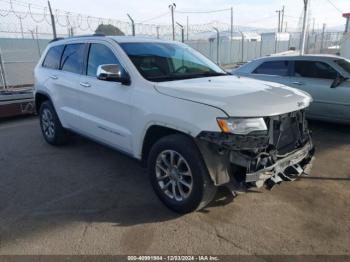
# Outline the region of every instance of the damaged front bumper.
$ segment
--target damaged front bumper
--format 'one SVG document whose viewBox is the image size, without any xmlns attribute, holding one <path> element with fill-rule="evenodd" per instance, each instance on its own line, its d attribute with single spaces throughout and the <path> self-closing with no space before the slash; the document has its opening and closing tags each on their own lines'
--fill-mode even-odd
<svg viewBox="0 0 350 262">
<path fill-rule="evenodd" d="M 267 188 L 271 189 L 275 185 L 280 183 L 283 181 L 292 181 L 302 174 L 309 175 L 312 165 L 314 158 L 314 148 L 310 141 L 302 148 L 290 153 L 282 158 L 278 160 L 273 164 L 258 171 L 246 174 L 245 183 L 253 183 L 257 187 L 262 187 L 265 183 Z"/>
<path fill-rule="evenodd" d="M 237 187 L 261 187 L 264 185 L 269 189 L 283 181 L 292 181 L 302 174 L 309 175 L 314 157 L 314 148 L 305 117 L 305 112 L 301 110 L 283 115 L 265 118 L 266 123 L 268 127 L 268 131 L 264 132 L 252 133 L 248 135 L 238 135 L 226 133 L 214 132 L 201 132 L 197 138 L 197 143 L 205 161 L 210 175 L 215 185 L 233 184 Z"/>
</svg>

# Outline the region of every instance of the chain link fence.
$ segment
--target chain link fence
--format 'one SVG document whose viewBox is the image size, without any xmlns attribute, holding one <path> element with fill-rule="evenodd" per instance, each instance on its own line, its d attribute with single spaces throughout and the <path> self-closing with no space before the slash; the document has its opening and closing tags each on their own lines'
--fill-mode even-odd
<svg viewBox="0 0 350 262">
<path fill-rule="evenodd" d="M 0 89 L 15 87 L 21 87 L 32 86 L 34 82 L 33 70 L 45 47 L 52 38 L 52 27 L 50 14 L 48 8 L 15 0 L 0 0 L 2 8 L 0 12 Z M 237 64 L 243 63 L 259 57 L 292 50 L 299 50 L 300 33 L 250 32 L 240 32 L 237 26 L 234 27 L 227 23 L 217 22 L 212 22 L 205 24 L 188 24 L 184 26 L 175 25 L 175 40 L 184 42 L 219 64 L 226 67 L 232 67 Z M 119 20 L 78 14 L 61 10 L 53 10 L 54 20 L 58 37 L 65 37 L 84 34 L 93 34 L 99 25 L 112 25 L 120 30 L 126 35 L 132 35 L 132 23 Z M 337 53 L 343 36 L 342 32 L 309 32 L 306 45 L 306 53 Z M 140 36 L 172 40 L 172 25 L 159 25 L 142 22 L 134 24 L 136 35 Z M 161 16 L 170 15 L 166 13 Z"/>
</svg>

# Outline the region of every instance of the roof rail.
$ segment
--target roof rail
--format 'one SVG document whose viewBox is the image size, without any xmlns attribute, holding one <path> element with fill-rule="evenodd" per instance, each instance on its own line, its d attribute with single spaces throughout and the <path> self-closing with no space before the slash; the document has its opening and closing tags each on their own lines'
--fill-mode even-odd
<svg viewBox="0 0 350 262">
<path fill-rule="evenodd" d="M 58 37 L 56 38 L 55 38 L 48 42 L 50 43 L 64 39 L 63 37 Z"/>
<path fill-rule="evenodd" d="M 63 37 L 58 37 L 53 39 L 48 43 L 50 43 L 61 40 L 66 39 L 73 38 L 88 37 L 105 37 L 106 35 L 98 33 L 94 34 L 84 35 L 78 35 L 65 38 Z"/>
<path fill-rule="evenodd" d="M 106 35 L 104 34 L 96 33 L 94 34 L 84 35 L 80 35 L 72 36 L 69 38 L 73 38 L 88 37 L 97 37 L 95 36 L 101 37 L 105 37 Z"/>
</svg>

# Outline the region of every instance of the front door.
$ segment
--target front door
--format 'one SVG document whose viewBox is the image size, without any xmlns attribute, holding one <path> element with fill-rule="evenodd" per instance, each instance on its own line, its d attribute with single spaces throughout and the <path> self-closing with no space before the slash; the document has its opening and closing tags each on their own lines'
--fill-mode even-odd
<svg viewBox="0 0 350 262">
<path fill-rule="evenodd" d="M 325 62 L 317 61 L 294 61 L 294 68 L 289 85 L 307 92 L 313 97 L 313 102 L 310 107 L 308 113 L 310 117 L 318 118 L 328 120 L 343 120 L 347 121 L 350 120 L 350 85 L 348 81 L 343 82 L 342 84 L 332 89 L 331 86 L 338 73 L 335 69 Z"/>
<path fill-rule="evenodd" d="M 127 86 L 117 82 L 106 81 L 97 79 L 96 75 L 98 66 L 104 64 L 120 64 L 115 51 L 113 51 L 113 47 L 107 42 L 90 43 L 87 60 L 86 74 L 81 76 L 80 83 L 81 94 L 80 99 L 80 109 L 82 113 L 82 124 L 83 132 L 90 137 L 123 151 L 131 153 L 131 118 L 130 99 L 132 90 L 132 86 Z"/>
</svg>

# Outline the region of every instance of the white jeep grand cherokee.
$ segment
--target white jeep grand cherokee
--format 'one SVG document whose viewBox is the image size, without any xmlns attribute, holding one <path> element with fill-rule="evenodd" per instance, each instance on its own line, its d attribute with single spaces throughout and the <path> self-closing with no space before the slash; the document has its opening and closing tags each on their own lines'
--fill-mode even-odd
<svg viewBox="0 0 350 262">
<path fill-rule="evenodd" d="M 311 102 L 311 97 L 306 93 L 277 84 L 229 75 L 218 66 L 196 51 L 181 43 L 132 37 L 82 36 L 53 41 L 47 48 L 35 69 L 36 109 L 39 114 L 42 133 L 47 142 L 54 145 L 63 144 L 67 139 L 68 131 L 73 131 L 121 151 L 143 161 L 148 167 L 150 179 L 156 193 L 167 206 L 180 213 L 190 212 L 205 207 L 213 198 L 219 185 L 229 185 L 231 190 L 264 186 L 270 188 L 277 183 L 293 180 L 298 176 L 309 172 L 314 150 L 305 118 L 305 110 Z"/>
</svg>

